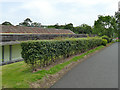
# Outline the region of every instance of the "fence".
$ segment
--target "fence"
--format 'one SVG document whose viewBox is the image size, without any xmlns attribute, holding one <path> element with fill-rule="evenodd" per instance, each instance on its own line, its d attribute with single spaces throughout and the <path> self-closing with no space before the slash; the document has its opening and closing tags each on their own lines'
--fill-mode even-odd
<svg viewBox="0 0 120 90">
<path fill-rule="evenodd" d="M 2 34 L 1 36 L 0 34 L 0 38 L 2 38 L 2 42 L 13 41 L 19 41 L 32 40 L 38 40 L 49 39 L 53 39 L 57 37 L 70 37 L 68 38 L 72 37 L 77 38 L 87 37 L 87 35 L 83 34 Z M 97 36 L 95 35 L 88 35 L 91 37 Z"/>
</svg>

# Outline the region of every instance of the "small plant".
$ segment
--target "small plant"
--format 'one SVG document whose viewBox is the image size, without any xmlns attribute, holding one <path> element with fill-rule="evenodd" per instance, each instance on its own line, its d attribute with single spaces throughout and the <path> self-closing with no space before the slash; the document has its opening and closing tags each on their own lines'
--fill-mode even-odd
<svg viewBox="0 0 120 90">
<path fill-rule="evenodd" d="M 107 42 L 107 40 L 106 39 L 102 39 L 102 45 L 106 46 Z"/>
<path fill-rule="evenodd" d="M 103 38 L 101 39 L 106 39 L 108 44 L 110 41 L 109 37 L 105 35 L 101 37 Z"/>
</svg>

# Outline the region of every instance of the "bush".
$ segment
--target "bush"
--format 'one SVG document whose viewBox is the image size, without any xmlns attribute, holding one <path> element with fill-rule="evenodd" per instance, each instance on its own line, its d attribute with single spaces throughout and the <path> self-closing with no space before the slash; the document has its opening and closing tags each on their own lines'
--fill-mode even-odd
<svg viewBox="0 0 120 90">
<path fill-rule="evenodd" d="M 109 42 L 112 42 L 112 38 L 109 38 Z"/>
<path fill-rule="evenodd" d="M 25 63 L 26 63 L 31 66 L 32 66 L 33 69 L 37 67 L 43 67 L 49 65 L 54 62 L 55 62 L 60 59 L 69 57 L 70 56 L 75 54 L 84 52 L 90 49 L 98 46 L 102 44 L 102 39 L 100 38 L 91 38 L 87 39 L 83 38 L 84 39 L 78 38 L 80 39 L 73 38 L 75 39 L 71 38 L 73 39 L 57 40 L 42 40 L 30 41 L 22 42 L 21 44 L 22 50 L 21 55 L 22 53 L 22 58 L 24 59 Z"/>
<path fill-rule="evenodd" d="M 107 42 L 107 40 L 106 39 L 102 39 L 102 45 L 106 46 Z"/>
<path fill-rule="evenodd" d="M 106 39 L 108 44 L 110 41 L 108 36 L 104 35 L 103 37 L 102 35 L 102 39 Z"/>
<path fill-rule="evenodd" d="M 114 40 L 117 42 L 120 42 L 120 40 L 118 39 Z"/>
</svg>

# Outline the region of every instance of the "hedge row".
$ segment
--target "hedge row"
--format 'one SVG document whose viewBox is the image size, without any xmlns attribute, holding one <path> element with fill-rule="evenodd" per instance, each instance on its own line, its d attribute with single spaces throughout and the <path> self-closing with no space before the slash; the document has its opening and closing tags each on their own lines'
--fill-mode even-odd
<svg viewBox="0 0 120 90">
<path fill-rule="evenodd" d="M 22 52 L 21 52 L 23 60 L 24 58 L 25 63 L 29 64 L 30 65 L 35 68 L 38 67 L 43 67 L 47 65 L 49 65 L 54 62 L 60 59 L 68 57 L 72 55 L 84 52 L 90 49 L 98 46 L 102 44 L 102 39 L 100 38 L 82 38 L 84 39 L 76 38 L 78 39 L 74 38 L 76 39 L 72 39 L 58 40 L 46 40 L 40 41 L 42 40 L 36 41 L 32 41 L 22 42 L 21 44 L 22 48 Z"/>
<path fill-rule="evenodd" d="M 107 37 L 109 36 L 104 35 L 103 37 L 102 35 L 102 39 L 106 39 L 107 40 L 107 44 L 108 43 L 112 42 L 112 38 Z"/>
</svg>

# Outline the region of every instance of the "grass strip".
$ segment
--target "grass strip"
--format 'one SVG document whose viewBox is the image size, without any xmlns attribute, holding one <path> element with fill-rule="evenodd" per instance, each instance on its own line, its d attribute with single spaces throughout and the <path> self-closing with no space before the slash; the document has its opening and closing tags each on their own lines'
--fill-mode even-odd
<svg viewBox="0 0 120 90">
<path fill-rule="evenodd" d="M 100 46 L 96 48 L 88 51 L 84 53 L 79 56 L 76 56 L 71 59 L 70 60 L 65 62 L 61 64 L 56 65 L 52 67 L 48 70 L 41 70 L 34 73 L 32 73 L 30 69 L 24 62 L 24 61 L 19 62 L 7 65 L 1 66 L 2 68 L 2 83 L 4 88 L 30 88 L 30 83 L 34 82 L 43 78 L 45 75 L 50 74 L 54 74 L 58 72 L 63 69 L 63 68 L 71 63 L 71 62 L 80 60 L 81 59 L 85 57 L 83 56 L 85 56 L 96 51 L 97 50 L 99 50 L 105 46 Z"/>
</svg>

